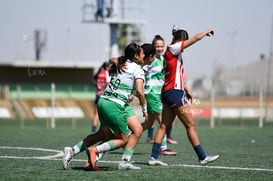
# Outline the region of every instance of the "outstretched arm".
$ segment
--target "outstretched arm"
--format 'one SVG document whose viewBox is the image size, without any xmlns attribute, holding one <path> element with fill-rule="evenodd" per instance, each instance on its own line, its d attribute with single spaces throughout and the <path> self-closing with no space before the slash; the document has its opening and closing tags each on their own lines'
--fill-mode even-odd
<svg viewBox="0 0 273 181">
<path fill-rule="evenodd" d="M 184 41 L 184 49 L 190 46 L 198 41 L 202 39 L 206 36 L 212 36 L 214 35 L 214 31 L 210 29 L 208 30 L 207 30 L 203 32 L 196 34 L 194 37 L 190 38 L 189 39 Z"/>
</svg>

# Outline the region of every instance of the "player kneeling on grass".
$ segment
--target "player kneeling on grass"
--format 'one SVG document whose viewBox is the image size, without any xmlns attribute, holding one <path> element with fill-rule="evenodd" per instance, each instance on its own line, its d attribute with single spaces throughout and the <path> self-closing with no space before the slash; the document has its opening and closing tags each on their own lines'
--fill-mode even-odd
<svg viewBox="0 0 273 181">
<path fill-rule="evenodd" d="M 214 33 L 211 29 L 200 33 L 191 38 L 188 38 L 188 33 L 184 30 L 178 29 L 174 26 L 172 32 L 173 38 L 171 44 L 167 46 L 167 49 L 164 55 L 164 84 L 162 88 L 161 94 L 161 98 L 163 105 L 162 117 L 162 121 L 160 125 L 156 134 L 152 150 L 151 156 L 148 162 L 149 165 L 168 165 L 158 160 L 160 150 L 160 146 L 163 138 L 166 132 L 172 124 L 176 116 L 177 116 L 182 123 L 186 129 L 188 138 L 192 145 L 198 157 L 200 165 L 205 165 L 218 159 L 219 155 L 211 156 L 207 155 L 203 149 L 199 141 L 195 128 L 195 124 L 192 115 L 191 109 L 186 99 L 192 100 L 192 96 L 188 88 L 184 83 L 184 67 L 182 56 L 182 52 L 196 42 L 207 36 L 213 35 Z"/>
</svg>

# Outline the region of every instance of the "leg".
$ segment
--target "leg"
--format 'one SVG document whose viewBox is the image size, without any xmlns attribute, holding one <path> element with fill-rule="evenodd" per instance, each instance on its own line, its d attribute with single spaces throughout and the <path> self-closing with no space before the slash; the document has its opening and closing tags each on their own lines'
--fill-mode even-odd
<svg viewBox="0 0 273 181">
<path fill-rule="evenodd" d="M 166 134 L 166 130 L 168 130 L 174 120 L 175 116 L 175 114 L 173 110 L 166 105 L 163 105 L 162 120 L 162 121 L 159 126 L 158 129 L 158 130 L 155 137 L 155 143 L 161 144 L 161 143 L 163 139 L 165 134 Z"/>
<path fill-rule="evenodd" d="M 166 134 L 165 134 L 161 143 L 161 148 L 160 146 L 161 151 L 160 154 L 162 155 L 166 155 L 173 156 L 177 155 L 177 152 L 173 151 L 172 152 L 169 148 L 168 150 L 167 143 L 167 138 Z M 156 120 L 157 120 L 159 124 L 159 128 L 157 129 L 160 129 L 160 127 L 162 120 L 162 115 L 158 113 L 154 113 L 153 115 Z M 166 130 L 167 132 L 167 129 Z"/>
<path fill-rule="evenodd" d="M 138 116 L 132 116 L 128 118 L 127 119 L 128 123 L 128 127 L 131 129 L 132 133 L 129 137 L 128 142 L 125 147 L 125 149 L 130 150 L 134 150 L 135 147 L 138 141 L 141 136 L 143 131 L 142 126 L 139 121 L 137 117 Z"/>
<path fill-rule="evenodd" d="M 209 163 L 214 161 L 219 158 L 219 155 L 211 156 L 206 155 L 206 154 L 201 145 L 200 144 L 198 136 L 196 132 L 195 125 L 192 115 L 190 106 L 188 105 L 184 105 L 186 106 L 180 106 L 179 108 L 175 109 L 175 113 L 176 113 L 179 119 L 183 124 L 186 129 L 188 138 L 192 145 L 199 159 L 199 163 L 202 165 L 205 165 Z"/>
<path fill-rule="evenodd" d="M 142 123 L 143 131 L 147 129 L 148 129 L 147 142 L 146 142 L 147 144 L 152 143 L 153 143 L 154 139 L 153 141 L 153 131 L 155 122 L 155 118 L 156 120 L 157 118 L 158 113 L 155 113 L 151 115 L 150 113 L 148 116 L 148 121 L 144 121 L 146 122 Z"/>
<path fill-rule="evenodd" d="M 127 144 L 125 146 L 122 157 L 122 161 L 119 165 L 119 169 L 122 170 L 138 170 L 142 168 L 138 167 L 137 167 L 131 164 L 130 161 L 132 156 L 134 152 L 135 147 L 138 141 L 142 134 L 143 128 L 142 130 L 142 126 L 139 121 L 136 115 L 135 115 L 128 118 L 127 117 L 128 126 L 132 132 L 133 133 L 129 136 Z"/>
<path fill-rule="evenodd" d="M 160 161 L 158 159 L 160 151 L 160 147 L 163 139 L 166 133 L 166 130 L 169 128 L 173 121 L 175 117 L 175 115 L 174 111 L 164 104 L 163 107 L 162 117 L 162 121 L 158 129 L 155 137 L 155 141 L 153 145 L 152 152 L 150 159 L 148 162 L 149 165 L 167 165 L 167 164 Z"/>
<path fill-rule="evenodd" d="M 95 15 L 97 22 L 99 17 L 102 18 L 103 18 L 104 14 L 103 9 L 104 11 L 104 0 L 97 0 L 97 11 Z"/>
<path fill-rule="evenodd" d="M 149 128 L 150 128 L 154 125 L 156 118 L 157 120 L 158 113 L 153 113 L 155 114 L 151 115 L 149 113 L 148 117 L 148 121 L 145 121 L 143 124 L 142 122 L 143 131 L 144 131 Z"/>
<path fill-rule="evenodd" d="M 84 144 L 85 148 L 87 148 L 101 141 L 105 141 L 110 140 L 113 136 L 113 135 L 110 131 L 108 127 L 103 127 L 105 128 L 100 128 L 96 133 L 88 135 L 88 136 L 84 138 L 82 142 L 83 142 L 83 146 Z"/>
<path fill-rule="evenodd" d="M 175 109 L 175 112 L 179 119 L 183 124 L 186 129 L 188 138 L 192 145 L 195 146 L 199 145 L 199 139 L 196 132 L 196 126 L 193 119 L 191 112 L 191 109 L 189 105 L 184 105 L 186 106 L 180 106 L 179 108 Z"/>
<path fill-rule="evenodd" d="M 116 138 L 114 139 L 113 139 L 95 147 L 89 147 L 87 150 L 88 162 L 85 166 L 85 170 L 88 171 L 101 171 L 103 170 L 95 165 L 97 155 L 100 153 L 108 152 L 109 151 L 114 150 L 121 147 L 127 143 L 128 141 L 128 135 L 122 133 L 119 135 L 113 135 L 111 136 Z"/>
<path fill-rule="evenodd" d="M 99 170 L 99 168 L 95 166 L 96 157 L 98 153 L 102 153 L 119 148 L 124 145 L 128 142 L 128 135 L 129 133 L 127 120 L 125 116 L 126 116 L 125 108 L 122 107 L 116 103 L 105 99 L 100 99 L 98 102 L 98 111 L 99 117 L 101 121 L 101 127 L 109 127 L 109 129 L 108 130 L 104 130 L 104 135 L 106 135 L 110 134 L 109 138 L 110 137 L 114 139 L 111 140 L 103 143 L 102 144 L 95 147 L 89 147 L 87 151 L 89 165 L 91 168 L 87 167 L 86 166 L 87 170 Z"/>
<path fill-rule="evenodd" d="M 171 126 L 167 132 L 166 135 L 167 133 L 167 142 L 171 144 L 177 144 L 177 141 L 173 139 L 172 140 L 171 134 L 173 126 L 172 124 Z"/>
<path fill-rule="evenodd" d="M 160 148 L 161 150 L 160 154 L 163 155 L 173 156 L 177 155 L 177 152 L 173 151 L 169 149 L 168 150 L 167 141 L 167 135 L 165 134 L 161 143 L 161 147 Z M 157 119 L 159 123 L 159 126 L 162 121 L 162 116 L 160 113 L 157 118 Z M 171 125 L 167 127 L 169 128 L 166 127 L 166 133 L 167 131 L 172 124 L 169 124 Z M 165 113 L 167 110 L 168 109 L 165 109 Z M 171 119 L 174 120 L 174 119 L 175 118 Z M 160 129 L 160 128 L 161 127 L 157 128 Z"/>
<path fill-rule="evenodd" d="M 93 119 L 92 126 L 92 133 L 96 132 L 97 127 L 99 119 L 97 109 L 97 105 L 95 105 L 95 115 Z"/>
<path fill-rule="evenodd" d="M 78 155 L 79 154 L 85 150 L 90 146 L 99 142 L 99 141 L 103 141 L 111 139 L 111 133 L 108 127 L 104 127 L 106 128 L 100 128 L 99 131 L 94 134 L 91 134 L 75 145 L 73 148 L 69 147 L 65 147 L 64 150 L 64 154 L 62 164 L 64 169 L 67 169 L 74 156 Z"/>
<path fill-rule="evenodd" d="M 154 127 L 154 123 L 153 126 L 150 128 L 148 128 L 147 135 L 147 139 L 146 143 L 148 144 L 152 144 L 154 142 L 153 135 Z"/>
</svg>

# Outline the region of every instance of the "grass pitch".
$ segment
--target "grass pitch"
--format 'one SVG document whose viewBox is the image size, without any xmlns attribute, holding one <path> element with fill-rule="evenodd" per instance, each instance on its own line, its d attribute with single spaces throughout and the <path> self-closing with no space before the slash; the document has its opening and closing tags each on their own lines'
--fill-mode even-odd
<svg viewBox="0 0 273 181">
<path fill-rule="evenodd" d="M 203 180 L 273 180 L 273 148 L 272 144 L 273 136 L 273 126 L 269 124 L 262 128 L 258 128 L 257 124 L 253 125 L 232 125 L 217 127 L 211 130 L 207 124 L 199 124 L 197 131 L 202 145 L 208 154 L 219 154 L 220 158 L 215 162 L 206 166 L 199 166 L 194 151 L 187 138 L 185 130 L 181 123 L 176 122 L 171 136 L 178 141 L 178 145 L 168 145 L 169 148 L 178 152 L 177 156 L 160 156 L 161 161 L 168 162 L 169 166 L 148 166 L 147 162 L 151 153 L 152 145 L 145 144 L 147 132 L 144 132 L 136 148 L 132 159 L 135 165 L 142 168 L 138 171 L 118 171 L 118 163 L 121 159 L 122 151 L 121 149 L 110 152 L 105 155 L 101 162 L 97 163 L 98 166 L 103 168 L 105 172 L 87 172 L 83 170 L 86 158 L 85 152 L 74 158 L 68 170 L 63 170 L 61 164 L 62 157 L 60 153 L 64 146 L 73 146 L 90 133 L 91 127 L 91 121 L 82 120 L 74 122 L 70 120 L 57 120 L 55 129 L 47 128 L 48 124 L 47 120 L 41 120 L 25 121 L 23 125 L 19 121 L 11 120 L 0 120 L 0 180 L 93 180 L 116 180 L 120 181 L 127 180 Z"/>
</svg>

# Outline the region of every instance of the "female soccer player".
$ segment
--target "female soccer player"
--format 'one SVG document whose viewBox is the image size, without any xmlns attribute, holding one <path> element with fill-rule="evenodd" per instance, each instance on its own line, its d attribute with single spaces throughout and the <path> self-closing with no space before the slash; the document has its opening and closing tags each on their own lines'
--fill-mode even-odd
<svg viewBox="0 0 273 181">
<path fill-rule="evenodd" d="M 111 78 L 110 84 L 109 84 L 98 102 L 98 110 L 99 118 L 101 122 L 101 126 L 98 132 L 87 137 L 72 148 L 68 147 L 64 147 L 63 168 L 67 169 L 70 162 L 74 156 L 86 149 L 89 158 L 88 163 L 85 167 L 86 170 L 102 170 L 95 165 L 97 153 L 102 153 L 119 148 L 127 144 L 125 148 L 123 161 L 119 166 L 120 169 L 141 169 L 133 166 L 129 161 L 130 155 L 133 155 L 133 149 L 142 133 L 142 128 L 133 110 L 129 105 L 129 97 L 134 89 L 142 107 L 143 114 L 146 120 L 148 117 L 145 97 L 143 92 L 144 74 L 143 70 L 138 66 L 143 64 L 143 49 L 134 43 L 128 45 L 125 49 L 125 56 L 119 57 L 118 62 L 117 69 L 113 66 Z M 105 141 L 105 142 L 95 147 L 89 147 L 99 141 Z M 126 62 L 126 69 L 121 73 L 120 67 Z M 129 133 L 128 124 L 132 131 L 132 133 L 129 140 Z"/>
<path fill-rule="evenodd" d="M 144 130 L 148 129 L 148 135 L 147 142 L 150 142 L 153 138 L 152 133 L 153 132 L 149 129 L 152 128 L 156 120 L 160 123 L 162 119 L 161 118 L 162 107 L 161 96 L 161 90 L 164 82 L 163 79 L 164 74 L 162 70 L 163 70 L 163 58 L 162 54 L 164 50 L 164 40 L 160 35 L 156 35 L 153 40 L 152 43 L 152 50 L 155 51 L 155 58 L 153 62 L 149 64 L 144 66 L 143 69 L 145 73 L 145 80 L 146 80 L 144 88 L 144 92 L 147 103 L 148 113 L 148 121 L 144 122 L 142 125 Z M 161 153 L 159 154 L 165 155 L 169 155 L 173 156 L 177 154 L 177 152 L 171 151 L 171 150 L 167 148 L 167 138 L 165 135 L 161 145 Z"/>
<path fill-rule="evenodd" d="M 206 36 L 209 36 L 214 34 L 213 30 L 210 29 L 200 33 L 191 38 L 188 38 L 188 33 L 184 30 L 178 29 L 174 26 L 172 32 L 173 38 L 171 44 L 167 46 L 167 49 L 164 55 L 164 84 L 162 89 L 161 98 L 163 105 L 162 118 L 162 122 L 156 134 L 151 156 L 148 162 L 149 165 L 167 165 L 167 164 L 158 160 L 159 155 L 160 151 L 160 146 L 166 131 L 172 124 L 176 116 L 177 116 L 182 123 L 186 129 L 188 138 L 192 145 L 198 157 L 200 165 L 205 165 L 218 159 L 219 155 L 211 156 L 207 155 L 200 144 L 195 128 L 195 124 L 192 116 L 191 109 L 187 101 L 186 97 L 192 100 L 191 94 L 188 88 L 184 84 L 184 69 L 183 64 L 182 53 L 185 49 L 189 47 Z"/>
</svg>

